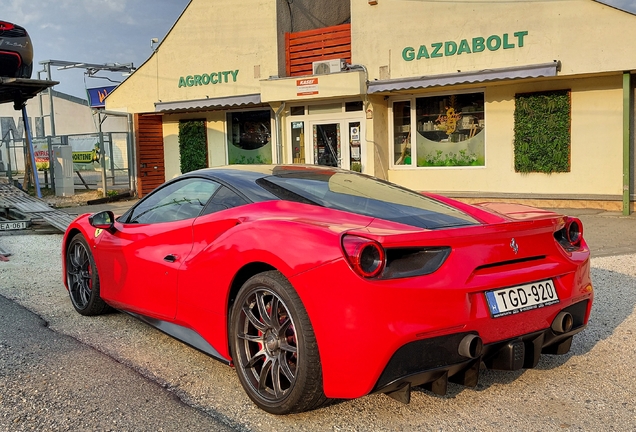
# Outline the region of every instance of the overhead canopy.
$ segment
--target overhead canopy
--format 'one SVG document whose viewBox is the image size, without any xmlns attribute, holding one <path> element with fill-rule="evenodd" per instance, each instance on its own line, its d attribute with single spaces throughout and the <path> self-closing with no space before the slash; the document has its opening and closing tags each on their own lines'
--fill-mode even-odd
<svg viewBox="0 0 636 432">
<path fill-rule="evenodd" d="M 251 94 L 249 95 L 234 96 L 215 98 L 210 98 L 193 100 L 169 102 L 161 102 L 155 103 L 155 112 L 162 112 L 166 113 L 173 112 L 179 112 L 191 110 L 195 110 L 218 109 L 234 107 L 255 106 L 261 105 L 261 94 Z"/>
<path fill-rule="evenodd" d="M 46 80 L 39 80 L 19 78 L 0 77 L 0 103 L 4 103 L 13 102 L 15 110 L 20 110 L 25 102 L 29 99 L 31 99 L 44 90 L 60 83 L 59 82 Z"/>
<path fill-rule="evenodd" d="M 401 79 L 374 81 L 369 82 L 368 93 L 378 93 L 405 90 L 421 89 L 425 88 L 434 87 L 486 82 L 500 80 L 546 77 L 552 77 L 556 76 L 561 66 L 560 62 L 554 62 L 525 66 L 519 66 L 504 68 L 491 69 L 444 74 Z"/>
</svg>

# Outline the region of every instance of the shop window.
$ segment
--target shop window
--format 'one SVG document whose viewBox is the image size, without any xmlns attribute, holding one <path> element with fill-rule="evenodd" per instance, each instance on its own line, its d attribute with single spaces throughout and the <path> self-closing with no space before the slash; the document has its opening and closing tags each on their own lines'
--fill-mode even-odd
<svg viewBox="0 0 636 432">
<path fill-rule="evenodd" d="M 305 107 L 303 106 L 294 106 L 290 107 L 290 115 L 293 116 L 301 116 L 305 114 Z"/>
<path fill-rule="evenodd" d="M 321 114 L 327 114 L 342 113 L 342 103 L 331 103 L 333 104 L 328 104 L 312 105 L 308 106 L 308 115 Z"/>
<path fill-rule="evenodd" d="M 394 163 L 397 165 L 412 165 L 411 150 L 411 135 L 410 131 L 411 123 L 411 101 L 398 101 L 393 104 L 393 120 L 394 142 Z"/>
<path fill-rule="evenodd" d="M 271 110 L 258 111 L 232 112 L 227 114 L 228 136 L 228 160 L 229 164 L 272 164 L 271 122 Z"/>
<path fill-rule="evenodd" d="M 534 172 L 549 173 L 570 171 L 571 117 L 571 99 L 569 90 L 555 91 L 515 95 L 514 154 L 515 171 L 525 173 Z"/>
<path fill-rule="evenodd" d="M 305 121 L 293 121 L 292 124 L 292 130 L 291 134 L 293 150 L 293 164 L 305 164 Z"/>
<path fill-rule="evenodd" d="M 355 112 L 362 111 L 363 109 L 363 102 L 361 101 L 356 101 L 352 102 L 346 102 L 345 105 L 345 111 L 348 112 Z"/>
<path fill-rule="evenodd" d="M 464 93 L 449 95 L 413 98 L 408 101 L 397 101 L 393 103 L 394 164 L 424 167 L 483 166 L 485 162 L 485 138 L 484 93 Z"/>
<path fill-rule="evenodd" d="M 468 93 L 451 95 L 420 98 L 416 98 L 417 156 L 417 166 L 423 167 L 434 166 L 483 166 L 485 162 L 485 143 L 484 93 Z"/>
</svg>

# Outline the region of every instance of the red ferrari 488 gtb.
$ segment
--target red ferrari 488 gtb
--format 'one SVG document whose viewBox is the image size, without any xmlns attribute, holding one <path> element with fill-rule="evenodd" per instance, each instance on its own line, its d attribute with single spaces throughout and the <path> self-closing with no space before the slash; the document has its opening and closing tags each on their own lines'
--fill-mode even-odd
<svg viewBox="0 0 636 432">
<path fill-rule="evenodd" d="M 412 386 L 420 386 L 439 394 L 445 393 L 448 381 L 475 387 L 482 367 L 511 371 L 536 366 L 542 353 L 563 354 L 569 351 L 573 336 L 587 325 L 593 299 L 588 250 L 579 219 L 525 206 L 494 203 L 467 205 L 441 196 L 418 193 L 372 177 L 334 168 L 301 165 L 279 166 L 255 166 L 217 167 L 188 173 L 165 183 L 117 218 L 109 211 L 78 217 L 68 228 L 63 243 L 65 283 L 74 307 L 82 315 L 96 315 L 113 308 L 133 315 L 221 361 L 234 366 L 244 390 L 259 407 L 271 413 L 282 414 L 313 409 L 333 398 L 355 398 L 379 392 L 408 403 Z"/>
</svg>

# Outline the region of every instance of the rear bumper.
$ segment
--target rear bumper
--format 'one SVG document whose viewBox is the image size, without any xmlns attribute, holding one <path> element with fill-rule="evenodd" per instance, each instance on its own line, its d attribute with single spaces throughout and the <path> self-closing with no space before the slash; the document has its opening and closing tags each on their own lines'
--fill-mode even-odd
<svg viewBox="0 0 636 432">
<path fill-rule="evenodd" d="M 571 314 L 573 321 L 572 327 L 568 332 L 557 333 L 551 328 L 484 345 L 478 356 L 470 358 L 461 355 L 459 347 L 464 338 L 477 332 L 463 332 L 410 342 L 397 350 L 388 363 L 371 393 L 396 393 L 413 386 L 421 386 L 437 394 L 445 394 L 448 381 L 472 387 L 478 384 L 479 373 L 482 363 L 489 369 L 512 370 L 537 367 L 541 354 L 564 354 L 569 351 L 573 335 L 585 329 L 589 300 L 573 304 L 561 311 Z"/>
</svg>

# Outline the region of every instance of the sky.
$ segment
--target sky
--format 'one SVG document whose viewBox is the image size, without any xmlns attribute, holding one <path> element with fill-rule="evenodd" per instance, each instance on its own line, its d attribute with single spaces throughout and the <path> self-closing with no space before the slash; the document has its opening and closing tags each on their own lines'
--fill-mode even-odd
<svg viewBox="0 0 636 432">
<path fill-rule="evenodd" d="M 38 79 L 37 71 L 43 70 L 42 60 L 56 60 L 97 64 L 114 63 L 132 63 L 137 68 L 152 55 L 151 38 L 162 40 L 188 4 L 190 0 L 0 0 L 0 19 L 21 25 L 28 30 L 34 49 L 34 66 L 32 78 Z M 85 69 L 72 69 L 62 70 L 52 67 L 51 74 L 52 80 L 61 82 L 54 90 L 86 99 L 86 89 L 116 84 L 105 79 L 87 78 L 85 86 Z M 121 82 L 124 78 L 121 73 L 101 73 L 97 74 Z M 42 80 L 47 77 L 42 73 Z"/>
<path fill-rule="evenodd" d="M 112 63 L 131 63 L 138 68 L 152 53 L 150 40 L 155 37 L 162 41 L 190 0 L 0 0 L 0 19 L 18 24 L 26 28 L 31 37 L 34 48 L 34 70 L 32 78 L 38 79 L 37 71 L 44 69 L 39 63 L 46 60 L 56 60 L 99 64 Z M 61 83 L 53 89 L 86 99 L 86 89 L 114 84 L 105 79 L 86 78 L 84 69 L 59 70 L 53 66 L 51 75 L 52 79 Z M 602 0 L 607 4 L 636 14 L 636 0 Z M 122 74 L 100 73 L 96 74 L 117 81 L 124 80 Z"/>
</svg>

